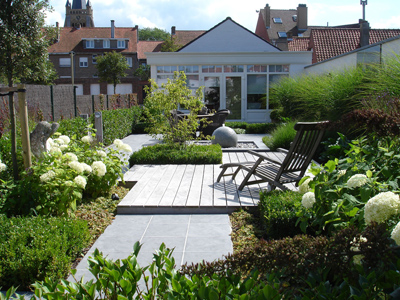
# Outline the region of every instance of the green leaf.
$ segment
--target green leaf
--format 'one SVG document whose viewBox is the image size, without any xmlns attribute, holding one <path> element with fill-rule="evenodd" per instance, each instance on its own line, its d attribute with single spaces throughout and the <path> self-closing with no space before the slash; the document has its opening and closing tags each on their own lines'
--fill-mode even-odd
<svg viewBox="0 0 400 300">
<path fill-rule="evenodd" d="M 330 160 L 326 163 L 325 163 L 324 167 L 327 168 L 328 172 L 332 173 L 336 168 L 337 162 L 338 161 Z"/>
</svg>

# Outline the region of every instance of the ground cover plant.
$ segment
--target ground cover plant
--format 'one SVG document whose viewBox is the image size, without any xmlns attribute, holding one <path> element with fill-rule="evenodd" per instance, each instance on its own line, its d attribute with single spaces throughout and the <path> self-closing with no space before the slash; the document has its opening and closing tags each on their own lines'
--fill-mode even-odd
<svg viewBox="0 0 400 300">
<path fill-rule="evenodd" d="M 194 144 L 183 147 L 178 144 L 173 145 L 163 144 L 158 144 L 145 147 L 133 153 L 132 154 L 129 159 L 129 163 L 130 167 L 136 164 L 218 164 L 222 163 L 222 150 L 220 145 L 196 145 Z"/>
<path fill-rule="evenodd" d="M 264 144 L 271 150 L 275 150 L 279 148 L 287 149 L 287 151 L 290 147 L 290 143 L 293 141 L 296 134 L 296 130 L 294 129 L 295 121 L 290 121 L 290 122 L 279 124 L 271 133 L 271 135 L 264 136 L 262 140 L 263 140 Z"/>
<path fill-rule="evenodd" d="M 239 122 L 235 122 L 231 121 L 225 123 L 225 126 L 229 127 L 235 130 L 236 133 L 241 134 L 257 134 L 270 133 L 276 128 L 277 124 L 271 123 L 255 123 Z"/>
</svg>

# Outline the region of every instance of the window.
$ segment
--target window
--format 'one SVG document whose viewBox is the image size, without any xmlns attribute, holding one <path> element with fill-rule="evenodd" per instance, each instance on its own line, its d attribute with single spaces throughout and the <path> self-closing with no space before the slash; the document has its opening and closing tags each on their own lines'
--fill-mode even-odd
<svg viewBox="0 0 400 300">
<path fill-rule="evenodd" d="M 96 60 L 98 55 L 100 54 L 94 54 L 96 55 L 92 55 L 92 64 L 97 64 L 97 60 Z"/>
<path fill-rule="evenodd" d="M 266 103 L 267 81 L 267 75 L 247 75 L 247 109 L 266 109 Z"/>
<path fill-rule="evenodd" d="M 282 24 L 282 19 L 279 17 L 275 17 L 277 18 L 273 18 L 273 22 L 277 24 Z"/>
<path fill-rule="evenodd" d="M 130 68 L 131 66 L 132 68 L 132 57 L 126 57 L 126 60 Z"/>
<path fill-rule="evenodd" d="M 86 40 L 86 48 L 94 48 L 94 40 Z"/>
<path fill-rule="evenodd" d="M 257 72 L 267 72 L 267 65 L 248 65 L 247 68 L 247 72 L 252 72 L 250 73 Z"/>
<path fill-rule="evenodd" d="M 287 37 L 287 33 L 285 32 L 278 32 L 278 37 L 281 38 L 286 38 Z"/>
<path fill-rule="evenodd" d="M 175 73 L 173 72 L 177 71 L 177 67 L 175 66 L 157 66 L 157 73 Z"/>
<path fill-rule="evenodd" d="M 118 40 L 117 43 L 117 48 L 125 48 L 125 40 Z"/>
<path fill-rule="evenodd" d="M 297 15 L 293 15 L 292 18 L 293 21 L 296 22 L 297 22 Z"/>
<path fill-rule="evenodd" d="M 234 73 L 240 72 L 244 72 L 244 66 L 242 65 L 225 65 L 224 68 L 224 72 L 229 73 L 231 72 Z"/>
<path fill-rule="evenodd" d="M 186 73 L 199 73 L 199 68 L 196 64 L 196 66 L 179 66 L 179 71 L 182 71 Z"/>
<path fill-rule="evenodd" d="M 59 66 L 62 67 L 70 67 L 71 65 L 71 58 L 60 58 L 59 61 Z"/>
<path fill-rule="evenodd" d="M 103 48 L 110 48 L 110 40 L 103 40 Z"/>
<path fill-rule="evenodd" d="M 79 66 L 82 67 L 88 67 L 88 58 L 86 57 L 80 57 L 79 60 Z"/>
<path fill-rule="evenodd" d="M 288 73 L 289 71 L 289 65 L 270 65 L 269 68 L 269 72 L 278 73 Z"/>
</svg>

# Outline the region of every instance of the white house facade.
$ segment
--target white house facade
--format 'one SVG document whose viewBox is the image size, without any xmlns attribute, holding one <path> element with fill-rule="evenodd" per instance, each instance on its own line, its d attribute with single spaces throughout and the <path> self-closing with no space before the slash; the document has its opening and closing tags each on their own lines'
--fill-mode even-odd
<svg viewBox="0 0 400 300">
<path fill-rule="evenodd" d="M 311 64 L 312 58 L 311 52 L 296 52 L 282 51 L 235 22 L 228 18 L 176 52 L 158 52 L 146 53 L 148 63 L 151 67 L 151 77 L 159 84 L 166 82 L 168 78 L 172 78 L 175 71 L 185 71 L 188 87 L 194 90 L 202 86 L 204 90 L 204 103 L 210 109 L 229 109 L 231 113 L 228 120 L 245 121 L 251 123 L 270 122 L 269 87 L 283 77 L 298 75 L 304 73 L 304 67 Z"/>
</svg>

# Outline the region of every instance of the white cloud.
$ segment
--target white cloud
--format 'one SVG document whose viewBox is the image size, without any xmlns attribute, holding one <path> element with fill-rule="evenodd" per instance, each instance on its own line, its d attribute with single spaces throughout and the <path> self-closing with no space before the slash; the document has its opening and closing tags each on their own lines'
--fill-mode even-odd
<svg viewBox="0 0 400 300">
<path fill-rule="evenodd" d="M 373 23 L 373 28 L 375 28 L 379 29 L 384 28 L 399 29 L 400 27 L 400 16 L 394 16 L 389 19 L 380 19 Z"/>
</svg>

